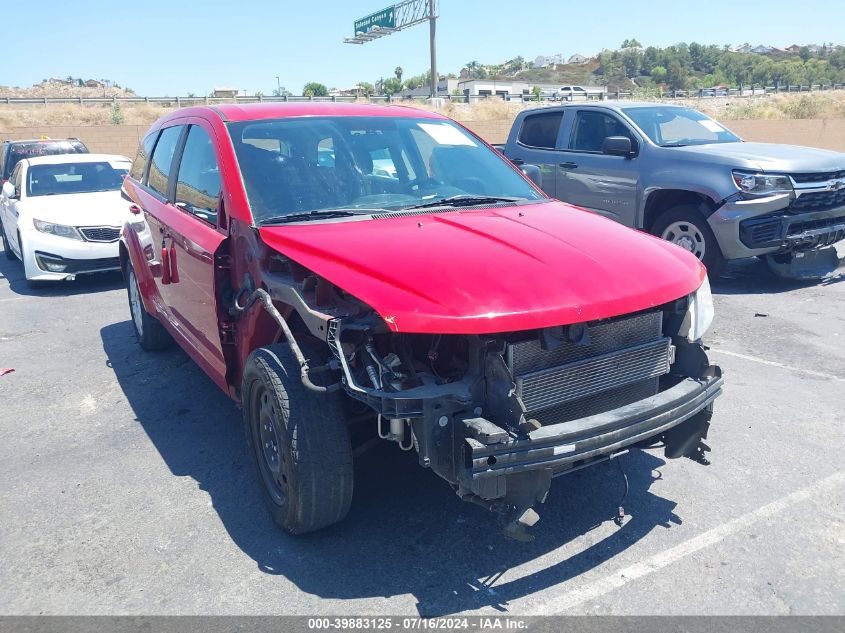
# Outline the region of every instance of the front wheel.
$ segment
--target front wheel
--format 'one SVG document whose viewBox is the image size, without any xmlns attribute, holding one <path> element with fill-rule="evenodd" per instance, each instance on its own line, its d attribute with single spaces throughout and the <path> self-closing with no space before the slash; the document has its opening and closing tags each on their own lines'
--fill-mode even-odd
<svg viewBox="0 0 845 633">
<path fill-rule="evenodd" d="M 11 248 L 7 235 L 6 235 L 4 226 L 0 222 L 0 239 L 2 239 L 3 244 L 3 248 L 5 256 L 8 260 L 13 260 L 18 259 Z"/>
<path fill-rule="evenodd" d="M 301 381 L 299 365 L 289 345 L 283 344 L 256 349 L 248 358 L 244 369 L 241 395 L 248 444 L 256 464 L 265 501 L 275 522 L 290 534 L 301 534 L 317 530 L 342 520 L 349 510 L 353 491 L 352 449 L 339 396 L 333 393 L 316 393 L 305 388 Z"/>
<path fill-rule="evenodd" d="M 725 261 L 716 238 L 703 215 L 699 212 L 695 205 L 681 205 L 668 210 L 659 216 L 652 227 L 651 233 L 675 244 L 695 255 L 707 267 L 709 276 L 714 277 L 723 269 Z"/>
</svg>

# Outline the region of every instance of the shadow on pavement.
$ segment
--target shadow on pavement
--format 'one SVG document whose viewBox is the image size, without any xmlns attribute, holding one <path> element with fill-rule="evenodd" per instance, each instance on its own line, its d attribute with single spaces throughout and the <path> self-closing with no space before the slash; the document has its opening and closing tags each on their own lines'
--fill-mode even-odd
<svg viewBox="0 0 845 633">
<path fill-rule="evenodd" d="M 772 272 L 766 263 L 757 258 L 731 261 L 724 271 L 716 278 L 710 279 L 713 294 L 728 295 L 776 294 L 814 286 L 825 286 L 845 282 L 845 269 L 841 266 L 832 274 L 822 279 L 808 280 L 792 280 L 779 277 Z"/>
<path fill-rule="evenodd" d="M 0 252 L 0 278 L 8 280 L 10 289 L 16 294 L 26 296 L 67 296 L 100 292 L 114 290 L 124 285 L 121 273 L 119 271 L 81 275 L 73 281 L 58 281 L 38 282 L 35 287 L 30 287 L 26 281 L 23 266 L 20 261 L 8 259 Z"/>
<path fill-rule="evenodd" d="M 635 451 L 623 458 L 631 489 L 625 507 L 632 516 L 623 527 L 584 550 L 520 579 L 509 579 L 508 570 L 557 549 L 613 518 L 624 484 L 616 465 L 604 464 L 555 480 L 547 502 L 538 508 L 542 521 L 534 528 L 535 542 L 524 545 L 502 537 L 493 516 L 481 508 L 459 501 L 444 481 L 418 466 L 414 457 L 392 445 L 381 446 L 356 461 L 355 495 L 350 515 L 341 524 L 304 537 L 289 537 L 275 527 L 264 508 L 243 433 L 240 411 L 180 349 L 152 354 L 142 352 L 136 344 L 129 320 L 102 328 L 101 339 L 110 364 L 138 420 L 174 476 L 192 477 L 208 495 L 233 541 L 264 573 L 284 576 L 302 591 L 324 598 L 343 600 L 413 594 L 420 616 L 444 615 L 489 606 L 506 612 L 508 602 L 578 576 L 612 558 L 656 529 L 682 523 L 674 511 L 676 503 L 648 492 L 664 461 L 648 453 Z M 267 595 L 268 612 L 284 608 L 281 589 L 278 596 Z"/>
</svg>

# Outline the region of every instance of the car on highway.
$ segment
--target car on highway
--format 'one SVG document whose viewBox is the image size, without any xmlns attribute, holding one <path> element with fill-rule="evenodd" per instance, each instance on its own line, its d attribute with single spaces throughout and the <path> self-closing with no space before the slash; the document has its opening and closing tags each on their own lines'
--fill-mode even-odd
<svg viewBox="0 0 845 633">
<path fill-rule="evenodd" d="M 2 187 L 0 198 L 0 233 L 6 258 L 22 260 L 26 279 L 31 284 L 53 280 L 73 280 L 78 275 L 119 269 L 118 242 L 121 226 L 132 218 L 128 203 L 120 196 L 122 182 L 132 162 L 126 157 L 108 154 L 61 154 L 20 160 Z"/>
<path fill-rule="evenodd" d="M 0 184 L 5 183 L 9 178 L 15 166 L 21 159 L 61 154 L 74 154 L 89 153 L 88 148 L 77 138 L 61 139 L 46 138 L 23 140 L 5 140 L 0 147 Z"/>
<path fill-rule="evenodd" d="M 497 147 L 517 165 L 539 166 L 541 187 L 549 195 L 661 237 L 688 250 L 705 263 L 712 276 L 718 273 L 726 260 L 763 256 L 775 272 L 787 276 L 824 276 L 839 265 L 833 244 L 845 238 L 845 153 L 798 146 L 745 142 L 717 121 L 689 107 L 646 102 L 605 102 L 560 105 L 523 111 L 516 117 L 506 144 Z"/>
<path fill-rule="evenodd" d="M 554 93 L 554 99 L 566 101 L 583 100 L 587 100 L 589 95 L 588 90 L 581 86 L 568 85 L 562 86 Z"/>
<path fill-rule="evenodd" d="M 534 507 L 545 500 L 553 478 L 660 441 L 668 458 L 687 456 L 703 463 L 714 400 L 723 388 L 720 369 L 709 361 L 701 340 L 714 318 L 706 269 L 685 250 L 547 197 L 518 169 L 469 131 L 440 114 L 405 107 L 303 102 L 186 108 L 161 117 L 145 135 L 123 188 L 143 214 L 124 225 L 120 247 L 131 319 L 140 347 L 153 351 L 176 341 L 229 396 L 241 404 L 247 440 L 265 500 L 276 523 L 292 534 L 309 532 L 342 520 L 351 505 L 353 486 L 353 452 L 381 439 L 396 443 L 445 480 L 461 499 L 480 505 L 501 517 L 506 535 L 525 540 L 538 517 Z"/>
</svg>

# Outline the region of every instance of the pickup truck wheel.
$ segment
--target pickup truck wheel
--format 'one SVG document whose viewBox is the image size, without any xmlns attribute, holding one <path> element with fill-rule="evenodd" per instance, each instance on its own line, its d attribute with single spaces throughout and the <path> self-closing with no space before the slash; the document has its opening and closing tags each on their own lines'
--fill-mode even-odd
<svg viewBox="0 0 845 633">
<path fill-rule="evenodd" d="M 13 260 L 17 259 L 10 245 L 3 226 L 0 222 L 0 238 L 2 239 L 3 245 L 4 254 L 8 260 Z"/>
<path fill-rule="evenodd" d="M 659 216 L 652 227 L 652 233 L 685 249 L 694 254 L 707 267 L 709 276 L 714 277 L 723 269 L 725 261 L 718 243 L 706 220 L 694 205 L 682 205 L 669 209 Z"/>
<path fill-rule="evenodd" d="M 242 382 L 242 398 L 247 441 L 256 463 L 264 499 L 275 522 L 290 534 L 301 534 L 317 530 L 342 520 L 349 510 L 353 491 L 352 449 L 339 396 L 333 393 L 316 393 L 305 388 L 301 382 L 299 365 L 287 343 L 257 349 L 247 359 Z M 306 356 L 312 356 L 307 348 L 302 348 Z"/>
<path fill-rule="evenodd" d="M 136 276 L 131 263 L 127 263 L 125 274 L 130 312 L 134 329 L 138 343 L 145 351 L 152 351 L 166 348 L 172 345 L 173 341 L 170 335 L 158 319 L 149 314 L 144 307 Z"/>
</svg>

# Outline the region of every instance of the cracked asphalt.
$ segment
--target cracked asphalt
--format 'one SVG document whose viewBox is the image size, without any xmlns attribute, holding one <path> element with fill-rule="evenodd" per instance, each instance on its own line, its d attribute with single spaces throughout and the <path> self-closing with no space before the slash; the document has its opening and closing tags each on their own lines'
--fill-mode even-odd
<svg viewBox="0 0 845 633">
<path fill-rule="evenodd" d="M 802 284 L 775 279 L 756 259 L 733 266 L 726 277 L 713 282 L 717 316 L 707 341 L 726 375 L 726 390 L 718 400 L 710 435 L 712 466 L 704 467 L 685 459 L 666 461 L 659 451 L 630 453 L 620 460 L 631 483 L 623 528 L 611 522 L 624 484 L 615 464 L 605 464 L 555 480 L 530 545 L 505 540 L 486 511 L 459 501 L 444 483 L 394 446 L 384 445 L 357 460 L 355 497 L 350 515 L 343 523 L 308 537 L 287 537 L 275 528 L 264 509 L 246 450 L 239 411 L 180 349 L 146 354 L 135 345 L 121 276 L 105 275 L 30 291 L 18 262 L 0 261 L 0 367 L 16 370 L 0 379 L 0 614 L 404 614 L 430 616 L 463 613 L 502 614 L 845 614 L 845 270 L 823 283 Z"/>
</svg>

